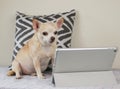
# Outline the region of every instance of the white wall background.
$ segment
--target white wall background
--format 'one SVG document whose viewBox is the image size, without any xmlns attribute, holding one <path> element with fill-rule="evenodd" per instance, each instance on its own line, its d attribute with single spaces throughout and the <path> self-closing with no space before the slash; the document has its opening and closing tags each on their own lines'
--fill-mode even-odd
<svg viewBox="0 0 120 89">
<path fill-rule="evenodd" d="M 11 61 L 11 58 L 14 41 L 15 23 L 15 15 L 16 11 L 20 11 L 26 13 L 26 14 L 39 15 L 49 14 L 61 12 L 68 11 L 72 9 L 76 9 L 78 12 L 77 19 L 73 35 L 72 42 L 72 47 L 102 47 L 117 46 L 120 50 L 120 0 L 0 0 L 0 65 L 3 66 L 9 65 Z M 120 68 L 120 52 L 118 51 L 113 67 L 116 68 Z"/>
</svg>

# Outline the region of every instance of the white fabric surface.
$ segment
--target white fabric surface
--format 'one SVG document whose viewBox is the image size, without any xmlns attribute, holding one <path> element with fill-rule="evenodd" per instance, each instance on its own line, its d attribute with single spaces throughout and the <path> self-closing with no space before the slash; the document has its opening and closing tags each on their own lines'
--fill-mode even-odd
<svg viewBox="0 0 120 89">
<path fill-rule="evenodd" d="M 6 74 L 8 70 L 8 68 L 6 67 L 0 67 L 0 89 L 120 89 L 120 71 L 114 71 L 114 73 L 116 76 L 117 82 L 118 80 L 118 85 L 114 86 L 104 87 L 105 86 L 91 87 L 75 87 L 77 88 L 73 87 L 75 88 L 70 87 L 72 88 L 68 87 L 70 88 L 66 87 L 62 88 L 55 87 L 52 83 L 52 78 L 50 74 L 46 74 L 46 79 L 39 79 L 35 76 L 32 76 L 24 75 L 23 78 L 18 80 L 19 79 L 15 79 L 15 76 L 11 76 L 11 77 L 6 76 Z"/>
</svg>

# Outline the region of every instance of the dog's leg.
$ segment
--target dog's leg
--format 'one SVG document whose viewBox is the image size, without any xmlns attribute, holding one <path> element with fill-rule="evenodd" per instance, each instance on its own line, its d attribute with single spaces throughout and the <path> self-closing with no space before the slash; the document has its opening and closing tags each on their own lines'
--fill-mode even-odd
<svg viewBox="0 0 120 89">
<path fill-rule="evenodd" d="M 31 76 L 37 76 L 37 74 L 36 73 L 32 73 Z"/>
<path fill-rule="evenodd" d="M 21 72 L 21 68 L 19 63 L 17 62 L 19 61 L 14 60 L 12 64 L 12 69 L 15 73 L 16 75 L 16 79 L 21 79 L 22 78 L 20 74 Z"/>
<path fill-rule="evenodd" d="M 41 69 L 40 60 L 39 60 L 35 58 L 34 60 L 33 58 L 33 63 L 37 74 L 38 78 L 44 79 L 45 78 L 42 73 Z"/>
</svg>

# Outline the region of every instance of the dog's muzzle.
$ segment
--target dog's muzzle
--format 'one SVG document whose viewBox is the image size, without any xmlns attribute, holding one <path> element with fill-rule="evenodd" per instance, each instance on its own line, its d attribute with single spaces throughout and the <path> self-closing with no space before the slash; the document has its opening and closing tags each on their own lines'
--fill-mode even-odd
<svg viewBox="0 0 120 89">
<path fill-rule="evenodd" d="M 50 43 L 53 43 L 55 41 L 55 37 L 51 37 L 50 39 Z"/>
</svg>

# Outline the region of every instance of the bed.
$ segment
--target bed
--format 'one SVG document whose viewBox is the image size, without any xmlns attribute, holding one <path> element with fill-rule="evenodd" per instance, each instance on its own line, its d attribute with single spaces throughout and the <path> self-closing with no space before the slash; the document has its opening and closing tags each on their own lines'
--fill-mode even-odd
<svg viewBox="0 0 120 89">
<path fill-rule="evenodd" d="M 6 71 L 7 73 L 8 69 L 7 67 L 0 67 L 0 89 L 120 89 L 120 70 L 114 70 L 113 73 L 115 74 L 117 82 L 118 82 L 118 85 L 106 87 L 105 86 L 91 87 L 73 87 L 75 88 L 71 87 L 65 87 L 59 88 L 61 87 L 56 87 L 52 84 L 51 80 L 52 82 L 52 79 L 51 72 L 47 72 L 45 73 L 46 79 L 39 79 L 35 76 L 32 76 L 24 75 L 22 79 L 17 80 L 16 78 L 15 80 L 15 76 L 11 76 L 11 77 L 6 76 Z"/>
</svg>

